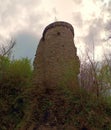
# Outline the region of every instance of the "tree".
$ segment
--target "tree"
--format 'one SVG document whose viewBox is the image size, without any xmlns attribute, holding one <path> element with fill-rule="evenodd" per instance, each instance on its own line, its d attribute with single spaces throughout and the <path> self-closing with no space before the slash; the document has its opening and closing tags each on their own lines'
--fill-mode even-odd
<svg viewBox="0 0 111 130">
<path fill-rule="evenodd" d="M 6 45 L 1 45 L 1 47 L 0 47 L 0 54 L 1 56 L 9 56 L 11 54 L 11 52 L 16 43 L 15 40 L 12 39 L 11 40 L 7 41 L 7 43 L 5 43 Z M 8 45 L 6 46 L 6 45 Z"/>
</svg>

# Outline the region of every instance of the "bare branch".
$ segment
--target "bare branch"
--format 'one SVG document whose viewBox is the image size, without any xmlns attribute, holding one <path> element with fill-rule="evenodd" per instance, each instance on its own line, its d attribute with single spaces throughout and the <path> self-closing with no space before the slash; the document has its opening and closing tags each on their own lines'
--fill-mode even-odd
<svg viewBox="0 0 111 130">
<path fill-rule="evenodd" d="M 8 46 L 2 45 L 0 49 L 1 54 L 0 55 L 3 56 L 7 56 L 8 55 L 9 56 L 11 52 L 11 51 L 15 45 L 16 44 L 15 40 L 11 39 L 7 44 L 8 44 Z"/>
</svg>

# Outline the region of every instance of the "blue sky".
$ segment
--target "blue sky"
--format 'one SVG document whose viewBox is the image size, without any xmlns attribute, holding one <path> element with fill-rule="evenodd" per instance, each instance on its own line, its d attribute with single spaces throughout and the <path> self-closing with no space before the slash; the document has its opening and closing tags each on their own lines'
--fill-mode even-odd
<svg viewBox="0 0 111 130">
<path fill-rule="evenodd" d="M 21 0 L 23 1 L 17 0 L 0 0 L 0 45 L 4 44 L 5 45 L 6 44 L 5 40 L 12 38 L 16 39 L 16 45 L 14 49 L 14 52 L 15 58 L 28 57 L 32 59 L 33 59 L 36 51 L 36 48 L 42 35 L 42 33 L 45 27 L 56 20 L 60 20 L 68 22 L 72 24 L 74 28 L 75 32 L 75 43 L 78 50 L 78 55 L 80 56 L 86 52 L 86 49 L 90 52 L 92 53 L 92 45 L 95 44 L 95 57 L 96 59 L 100 59 L 102 57 L 103 47 L 106 53 L 109 48 L 106 41 L 111 34 L 111 0 L 57 0 Z M 110 41 L 109 44 L 111 43 Z"/>
<path fill-rule="evenodd" d="M 33 61 L 34 57 L 37 47 L 37 46 L 39 42 L 39 38 L 37 39 L 36 35 L 30 32 L 26 31 L 21 31 L 23 32 L 18 32 L 20 33 L 16 35 L 15 40 L 16 38 L 16 43 L 14 48 L 13 49 L 13 53 L 12 53 L 15 59 L 17 59 L 27 57 Z"/>
</svg>

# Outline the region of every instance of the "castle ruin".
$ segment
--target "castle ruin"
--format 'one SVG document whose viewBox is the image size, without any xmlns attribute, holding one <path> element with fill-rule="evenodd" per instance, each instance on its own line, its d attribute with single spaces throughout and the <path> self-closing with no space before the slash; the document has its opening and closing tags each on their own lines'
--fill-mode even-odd
<svg viewBox="0 0 111 130">
<path fill-rule="evenodd" d="M 77 55 L 77 50 L 74 44 L 74 39 L 73 41 L 74 35 L 74 31 L 72 25 L 66 22 L 58 21 L 60 22 L 55 22 L 51 24 L 46 27 L 43 33 L 43 35 L 38 46 L 34 61 L 34 79 L 35 85 L 43 87 L 47 86 L 52 87 L 68 85 L 70 87 L 68 88 L 74 89 L 77 85 L 78 87 L 78 79 L 77 75 L 79 74 L 79 70 L 80 64 L 79 59 Z"/>
<path fill-rule="evenodd" d="M 62 87 L 63 91 L 66 86 L 71 92 L 75 90 L 76 87 L 79 87 L 78 82 L 78 77 L 80 65 L 80 62 L 77 53 L 76 46 L 75 48 L 73 37 L 74 39 L 74 31 L 72 25 L 68 23 L 59 21 L 61 22 L 55 22 L 51 24 L 46 27 L 43 33 L 43 35 L 38 46 L 34 61 L 34 91 L 33 91 L 31 96 L 33 97 L 31 101 L 32 106 L 30 106 L 30 116 L 26 115 L 25 119 L 25 123 L 20 130 L 63 130 L 64 126 L 67 130 L 77 130 L 73 127 L 68 125 L 68 126 L 63 125 L 64 119 L 62 118 L 63 110 L 61 109 L 67 108 L 67 105 L 65 107 L 65 103 L 67 104 L 67 102 L 64 97 L 63 93 L 60 92 L 58 88 Z M 48 92 L 47 90 L 46 88 L 48 88 Z M 45 111 L 44 109 L 45 106 Z"/>
</svg>

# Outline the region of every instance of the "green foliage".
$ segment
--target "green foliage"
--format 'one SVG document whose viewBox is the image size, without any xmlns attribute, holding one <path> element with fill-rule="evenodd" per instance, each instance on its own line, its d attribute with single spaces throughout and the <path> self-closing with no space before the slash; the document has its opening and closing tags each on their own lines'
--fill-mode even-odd
<svg viewBox="0 0 111 130">
<path fill-rule="evenodd" d="M 103 64 L 101 68 L 96 71 L 94 71 L 96 76 L 95 77 L 98 84 L 99 90 L 100 93 L 98 97 L 92 92 L 82 88 L 76 87 L 72 90 L 66 83 L 67 79 L 69 82 L 74 75 L 71 70 L 66 72 L 66 78 L 61 82 L 61 86 L 53 87 L 46 86 L 42 89 L 36 86 L 32 86 L 32 68 L 30 64 L 30 60 L 26 58 L 18 60 L 11 60 L 7 57 L 0 56 L 0 61 L 0 116 L 0 130 L 7 130 L 9 129 L 13 130 L 17 129 L 17 130 L 25 124 L 28 125 L 24 120 L 24 118 L 27 118 L 27 122 L 36 124 L 36 127 L 39 127 L 40 125 L 49 124 L 51 127 L 56 126 L 56 127 L 63 126 L 61 128 L 68 130 L 68 126 L 71 126 L 77 129 L 81 129 L 85 128 L 93 130 L 111 130 L 111 95 L 106 93 L 106 90 L 109 90 L 111 81 L 110 66 L 107 64 Z M 90 77 L 94 75 L 88 75 Z M 91 74 L 90 72 L 86 74 Z M 89 82 L 91 80 L 86 80 Z M 108 87 L 109 84 L 109 89 Z"/>
<path fill-rule="evenodd" d="M 52 127 L 56 126 L 58 130 L 59 129 L 63 129 L 69 130 L 67 126 L 71 126 L 77 129 L 85 129 L 83 128 L 94 130 L 110 130 L 111 128 L 111 99 L 110 95 L 105 96 L 106 92 L 103 92 L 103 87 L 101 90 L 102 84 L 105 90 L 106 88 L 105 84 L 109 81 L 110 81 L 109 74 L 107 77 L 107 73 L 109 73 L 109 68 L 105 66 L 103 66 L 99 68 L 95 65 L 91 65 L 93 66 L 88 66 L 89 69 L 85 70 L 87 72 L 85 76 L 83 74 L 84 80 L 87 80 L 87 85 L 91 85 L 89 84 L 92 83 L 93 89 L 97 87 L 99 88 L 99 92 L 98 96 L 94 93 L 97 91 L 88 91 L 85 87 L 83 88 L 81 83 L 81 89 L 77 86 L 76 88 L 77 83 L 74 87 L 74 89 L 70 89 L 71 87 L 65 83 L 67 82 L 65 81 L 70 81 L 70 79 L 75 75 L 71 72 L 73 71 L 68 71 L 67 70 L 65 79 L 58 85 L 62 85 L 61 86 L 57 86 L 53 88 L 53 86 L 45 86 L 41 89 L 37 88 L 37 85 L 33 90 L 33 98 L 31 99 L 30 106 L 32 105 L 31 110 L 32 110 L 30 114 L 29 123 L 36 124 L 36 127 L 39 127 L 41 125 L 48 124 Z M 93 77 L 96 82 L 93 83 Z M 27 122 L 25 126 L 28 126 Z M 34 92 L 36 92 L 35 94 L 34 96 Z M 59 128 L 59 126 L 63 127 Z M 31 100 L 34 99 L 34 101 Z"/>
<path fill-rule="evenodd" d="M 24 93 L 26 88 L 31 86 L 32 70 L 30 63 L 30 62 L 31 61 L 26 58 L 18 60 L 11 60 L 7 57 L 5 57 L 1 56 L 0 59 L 0 109 L 0 119 L 1 123 L 0 124 L 0 128 L 1 130 L 14 129 L 14 128 L 20 121 L 23 117 L 24 115 L 25 101 Z"/>
<path fill-rule="evenodd" d="M 97 76 L 100 86 L 101 90 L 101 94 L 102 93 L 106 95 L 109 95 L 110 94 L 111 86 L 111 66 L 110 65 L 106 63 L 102 63 L 102 65 L 100 69 L 99 68 L 98 76 Z"/>
<path fill-rule="evenodd" d="M 41 125 L 46 124 L 48 123 L 51 127 L 58 126 L 62 126 L 64 129 L 68 127 L 66 126 L 72 126 L 77 129 L 81 129 L 85 127 L 85 128 L 89 129 L 106 130 L 110 130 L 111 128 L 111 102 L 107 102 L 109 101 L 102 97 L 97 98 L 93 93 L 89 92 L 88 92 L 84 89 L 80 88 L 76 89 L 73 92 L 65 88 L 65 90 L 60 88 L 61 89 L 55 88 L 44 88 L 44 91 L 40 93 L 38 93 L 36 103 L 35 101 L 35 105 L 31 114 L 31 119 L 29 120 L 33 120 L 38 127 Z"/>
<path fill-rule="evenodd" d="M 100 62 L 94 61 L 86 62 L 85 60 L 81 66 L 81 70 L 80 77 L 81 87 L 83 87 L 87 89 L 89 91 L 93 91 L 97 96 L 101 95 L 101 94 L 105 96 L 109 96 L 110 95 L 111 85 L 111 59 L 107 59 L 106 57 L 106 59 Z"/>
</svg>

